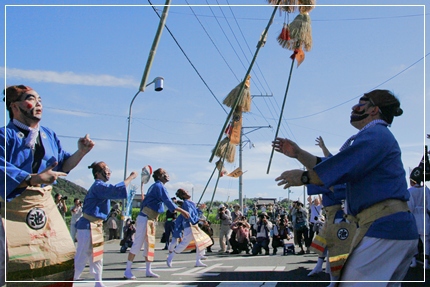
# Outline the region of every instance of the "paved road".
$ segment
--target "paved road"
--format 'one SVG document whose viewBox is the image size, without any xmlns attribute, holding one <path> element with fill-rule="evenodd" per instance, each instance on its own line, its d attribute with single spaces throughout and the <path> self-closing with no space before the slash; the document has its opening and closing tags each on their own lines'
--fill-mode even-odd
<svg viewBox="0 0 430 287">
<path fill-rule="evenodd" d="M 105 243 L 104 269 L 103 276 L 104 283 L 107 287 L 120 286 L 134 287 L 139 286 L 202 286 L 206 287 L 225 286 L 249 287 L 260 286 L 278 287 L 283 286 L 328 286 L 329 274 L 321 273 L 314 277 L 307 277 L 308 273 L 312 270 L 316 263 L 318 257 L 314 253 L 302 255 L 283 255 L 278 248 L 278 255 L 260 256 L 223 254 L 216 252 L 207 254 L 208 259 L 204 261 L 207 267 L 194 267 L 195 261 L 195 253 L 183 253 L 175 256 L 172 268 L 168 268 L 166 264 L 167 251 L 162 249 L 164 244 L 157 243 L 154 262 L 152 266 L 153 271 L 161 276 L 160 278 L 145 278 L 145 263 L 141 254 L 137 255 L 132 271 L 138 280 L 124 280 L 123 275 L 128 253 L 119 253 L 119 240 L 112 240 Z M 422 281 L 420 282 L 405 282 L 401 286 L 425 286 L 423 265 L 417 265 L 421 268 L 411 268 L 405 280 L 410 281 Z M 85 287 L 94 286 L 93 277 L 86 268 L 81 278 L 90 281 L 73 283 L 75 287 Z M 427 282 L 430 282 L 430 269 L 426 273 Z M 214 251 L 219 251 L 215 246 Z"/>
</svg>

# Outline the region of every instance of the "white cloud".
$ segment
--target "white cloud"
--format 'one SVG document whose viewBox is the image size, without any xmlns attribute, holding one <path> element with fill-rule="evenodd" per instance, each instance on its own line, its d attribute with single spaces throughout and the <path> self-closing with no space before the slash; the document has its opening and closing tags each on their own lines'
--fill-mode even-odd
<svg viewBox="0 0 430 287">
<path fill-rule="evenodd" d="M 59 72 L 55 71 L 33 70 L 25 70 L 13 68 L 6 68 L 6 75 L 4 75 L 4 67 L 1 67 L 1 73 L 9 79 L 22 79 L 37 82 L 46 82 L 64 84 L 82 85 L 91 86 L 98 86 L 121 87 L 139 86 L 140 83 L 135 80 L 131 77 L 118 77 L 110 75 L 82 74 L 77 74 L 73 72 Z"/>
</svg>

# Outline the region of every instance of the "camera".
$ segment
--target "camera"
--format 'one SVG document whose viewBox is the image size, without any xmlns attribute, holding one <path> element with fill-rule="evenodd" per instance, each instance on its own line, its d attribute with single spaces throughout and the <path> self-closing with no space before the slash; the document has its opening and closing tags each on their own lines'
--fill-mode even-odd
<svg viewBox="0 0 430 287">
<path fill-rule="evenodd" d="M 135 224 L 135 221 L 130 221 L 130 224 Z"/>
<path fill-rule="evenodd" d="M 69 198 L 67 196 L 63 196 L 62 198 L 63 200 L 67 200 Z"/>
</svg>

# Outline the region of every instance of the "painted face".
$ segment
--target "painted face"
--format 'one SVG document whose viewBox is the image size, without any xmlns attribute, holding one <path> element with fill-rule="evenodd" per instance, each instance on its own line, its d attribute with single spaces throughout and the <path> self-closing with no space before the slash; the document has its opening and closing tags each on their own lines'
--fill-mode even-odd
<svg viewBox="0 0 430 287">
<path fill-rule="evenodd" d="M 187 190 L 185 190 L 185 191 L 182 196 L 183 196 L 184 199 L 190 199 L 191 197 L 191 196 Z"/>
<path fill-rule="evenodd" d="M 109 167 L 107 166 L 105 166 L 100 172 L 102 175 L 103 176 L 105 177 L 106 181 L 110 181 L 109 180 L 111 176 L 111 172 L 112 173 Z"/>
<path fill-rule="evenodd" d="M 168 174 L 165 170 L 161 170 L 160 175 L 160 181 L 164 182 L 168 182 L 170 179 L 169 175 Z"/>
<path fill-rule="evenodd" d="M 350 123 L 355 122 L 363 120 L 369 116 L 370 115 L 366 113 L 367 107 L 369 107 L 370 102 L 369 98 L 365 97 L 361 97 L 358 104 L 357 104 L 352 107 L 352 110 L 350 118 Z"/>
<path fill-rule="evenodd" d="M 16 102 L 21 113 L 28 119 L 40 121 L 42 117 L 42 102 L 41 98 L 35 90 L 29 90 L 21 96 L 20 101 Z"/>
</svg>

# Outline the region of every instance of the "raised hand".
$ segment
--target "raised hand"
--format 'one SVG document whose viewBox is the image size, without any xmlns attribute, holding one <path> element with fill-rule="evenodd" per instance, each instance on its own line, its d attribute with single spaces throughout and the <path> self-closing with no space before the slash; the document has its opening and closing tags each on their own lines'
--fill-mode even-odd
<svg viewBox="0 0 430 287">
<path fill-rule="evenodd" d="M 298 145 L 294 142 L 288 139 L 284 138 L 279 138 L 278 136 L 272 143 L 273 148 L 274 146 L 275 151 L 280 152 L 291 158 L 297 158 L 300 151 L 301 150 Z"/>
<path fill-rule="evenodd" d="M 303 170 L 297 169 L 295 170 L 289 170 L 284 172 L 274 180 L 278 182 L 278 184 L 276 185 L 280 186 L 284 185 L 283 189 L 285 189 L 291 186 L 299 186 L 303 185 L 302 181 L 301 180 L 301 176 L 303 172 Z"/>
<path fill-rule="evenodd" d="M 85 137 L 81 138 L 79 138 L 78 143 L 78 150 L 86 154 L 87 153 L 94 147 L 95 143 L 90 139 L 89 134 L 86 134 Z"/>
<path fill-rule="evenodd" d="M 315 141 L 316 141 L 316 146 L 317 144 L 320 148 L 324 148 L 325 146 L 325 144 L 321 136 L 320 136 L 318 137 L 317 137 Z"/>
<path fill-rule="evenodd" d="M 139 174 L 135 171 L 131 172 L 129 177 L 132 179 L 135 179 L 138 175 Z"/>
</svg>

